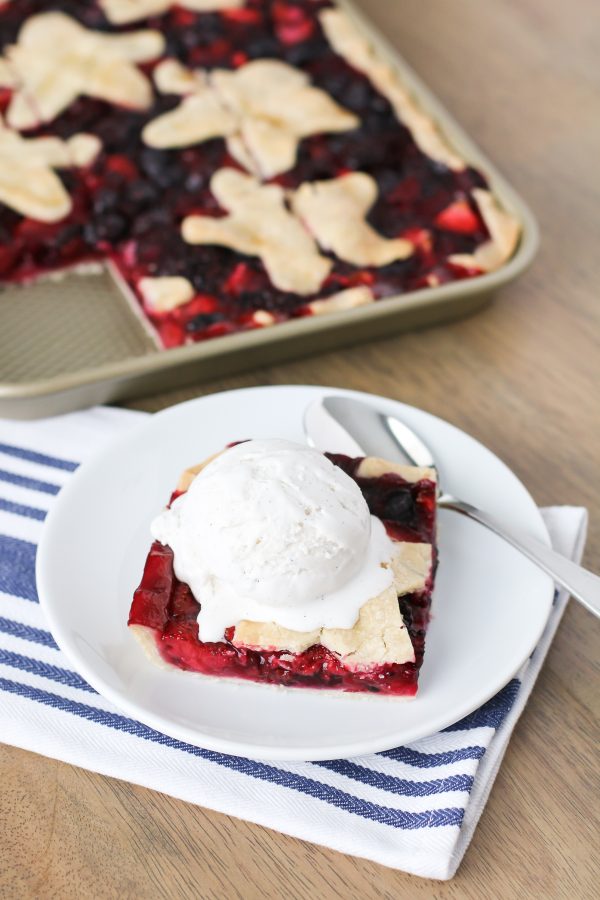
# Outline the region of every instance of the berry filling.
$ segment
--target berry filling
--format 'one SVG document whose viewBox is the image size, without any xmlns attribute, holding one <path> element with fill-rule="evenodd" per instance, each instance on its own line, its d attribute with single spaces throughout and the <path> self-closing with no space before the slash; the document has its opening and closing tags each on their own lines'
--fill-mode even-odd
<svg viewBox="0 0 600 900">
<path fill-rule="evenodd" d="M 318 292 L 309 298 L 274 288 L 261 261 L 222 247 L 188 245 L 179 234 L 182 220 L 190 214 L 217 215 L 222 213 L 210 190 L 210 178 L 219 167 L 240 167 L 231 157 L 221 137 L 183 149 L 159 150 L 145 146 L 140 135 L 145 124 L 176 106 L 180 98 L 155 92 L 151 109 L 140 113 L 83 96 L 51 122 L 25 133 L 25 138 L 54 135 L 65 139 L 81 131 L 99 136 L 103 150 L 90 166 L 57 171 L 72 200 L 72 212 L 52 226 L 18 214 L 0 203 L 0 280 L 27 282 L 46 272 L 93 260 L 110 260 L 143 307 L 137 284 L 145 277 L 181 276 L 193 284 L 194 298 L 173 310 L 144 309 L 166 348 L 257 327 L 253 312 L 266 309 L 278 321 L 309 314 L 308 302 L 360 285 L 368 285 L 376 299 L 481 274 L 448 261 L 449 256 L 471 254 L 490 237 L 480 213 L 470 198 L 472 189 L 487 186 L 484 177 L 471 167 L 456 172 L 426 156 L 372 83 L 333 51 L 321 28 L 317 13 L 331 4 L 325 0 L 249 0 L 243 8 L 199 14 L 175 5 L 167 12 L 127 27 L 160 29 L 166 40 L 166 54 L 193 68 L 236 68 L 253 59 L 277 58 L 308 73 L 313 84 L 360 118 L 360 126 L 351 131 L 310 136 L 300 142 L 295 166 L 274 180 L 286 188 L 355 171 L 367 172 L 377 182 L 378 198 L 367 219 L 385 238 L 406 237 L 416 245 L 412 256 L 379 268 L 353 266 L 334 257 L 332 271 Z M 97 3 L 72 0 L 23 0 L 0 6 L 0 53 L 14 41 L 27 17 L 55 9 L 68 14 L 87 27 L 106 32 L 124 31 L 109 23 Z M 6 109 L 12 93 L 0 90 L 0 112 Z M 155 64 L 145 64 L 142 70 L 150 77 Z M 200 309 L 208 296 L 215 308 Z"/>
<path fill-rule="evenodd" d="M 200 641 L 197 619 L 201 604 L 186 585 L 178 580 L 173 571 L 173 554 L 170 548 L 155 541 L 147 558 L 141 584 L 135 592 L 128 621 L 129 625 L 145 626 L 153 632 L 156 648 L 164 662 L 182 669 L 209 675 L 225 676 L 282 685 L 411 696 L 417 692 L 418 673 L 422 663 L 433 585 L 433 570 L 424 590 L 403 595 L 399 599 L 400 609 L 415 651 L 415 661 L 401 664 L 386 664 L 358 670 L 345 665 L 337 655 L 319 644 L 315 645 L 300 653 L 239 648 L 232 643 L 234 628 L 227 629 L 223 641 L 207 643 Z M 412 484 L 392 473 L 374 478 L 359 478 L 356 473 L 361 460 L 338 455 L 326 455 L 357 482 L 372 513 L 382 519 L 390 536 L 396 540 L 434 544 L 436 484 L 426 479 Z"/>
</svg>

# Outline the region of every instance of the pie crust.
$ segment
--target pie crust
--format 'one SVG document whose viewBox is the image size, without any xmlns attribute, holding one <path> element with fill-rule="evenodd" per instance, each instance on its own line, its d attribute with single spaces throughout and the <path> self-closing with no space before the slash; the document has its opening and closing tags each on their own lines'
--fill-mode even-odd
<svg viewBox="0 0 600 900">
<path fill-rule="evenodd" d="M 512 215 L 501 208 L 492 194 L 486 190 L 476 188 L 471 192 L 489 232 L 490 238 L 487 242 L 479 246 L 473 254 L 454 254 L 449 257 L 449 261 L 466 269 L 473 268 L 483 271 L 492 271 L 498 268 L 508 261 L 513 254 L 519 239 L 520 227 Z"/>
<path fill-rule="evenodd" d="M 211 179 L 211 190 L 221 206 L 230 213 L 226 217 L 190 216 L 182 222 L 182 236 L 188 243 L 224 245 L 241 253 L 260 257 L 274 285 L 282 289 L 306 296 L 317 291 L 331 269 L 331 261 L 320 254 L 314 238 L 323 249 L 335 253 L 340 259 L 358 266 L 383 266 L 397 259 L 404 259 L 412 253 L 413 245 L 404 239 L 387 240 L 381 236 L 364 220 L 378 193 L 375 181 L 364 173 L 349 174 L 330 181 L 303 184 L 297 191 L 288 194 L 277 184 L 262 185 L 254 178 L 232 169 L 221 169 Z M 342 309 L 370 302 L 373 298 L 370 292 L 357 289 L 355 293 L 337 297 L 337 308 Z M 324 301 L 316 300 L 309 309 L 317 314 L 324 311 Z M 292 212 L 285 207 L 287 198 Z"/>
<path fill-rule="evenodd" d="M 374 179 L 366 173 L 353 173 L 331 180 L 305 183 L 292 195 L 291 202 L 292 209 L 314 236 L 321 247 L 334 253 L 341 259 L 357 266 L 384 266 L 398 259 L 404 259 L 413 253 L 413 245 L 405 239 L 386 239 L 379 235 L 365 220 L 377 197 L 377 185 Z"/>
<path fill-rule="evenodd" d="M 437 480 L 437 474 L 435 469 L 428 467 L 421 467 L 391 462 L 382 458 L 369 456 L 364 458 L 360 462 L 355 474 L 359 478 L 379 478 L 389 474 L 396 475 L 404 481 L 410 483 L 416 483 L 420 481 L 430 481 L 435 483 Z"/>
<path fill-rule="evenodd" d="M 24 138 L 17 132 L 5 126 L 0 116 L 0 201 L 19 213 L 48 223 L 58 221 L 65 217 L 71 210 L 71 198 L 54 169 L 88 166 L 101 150 L 99 139 L 92 135 L 75 135 L 66 141 L 56 137 Z"/>
<path fill-rule="evenodd" d="M 342 9 L 325 9 L 319 15 L 323 29 L 333 48 L 353 67 L 366 74 L 382 95 L 388 99 L 400 120 L 409 128 L 416 143 L 425 154 L 455 170 L 459 170 L 465 168 L 465 162 L 449 145 L 440 132 L 435 123 L 417 104 L 403 85 L 394 68 L 383 60 L 347 14 Z"/>
<path fill-rule="evenodd" d="M 329 314 L 354 308 L 370 304 L 374 302 L 374 298 L 370 289 L 364 286 L 350 288 L 327 297 L 312 301 L 308 304 L 308 308 L 312 314 L 317 315 Z"/>
<path fill-rule="evenodd" d="M 414 650 L 400 612 L 398 601 L 400 595 L 425 589 L 432 568 L 432 549 L 430 545 L 395 542 L 391 565 L 394 573 L 394 583 L 382 593 L 366 601 L 354 626 L 348 629 L 321 628 L 305 632 L 291 631 L 273 623 L 242 621 L 235 628 L 232 642 L 235 646 L 276 651 L 302 652 L 315 644 L 320 644 L 338 655 L 346 665 L 358 668 L 362 666 L 371 667 L 386 663 L 402 663 L 414 660 Z"/>
<path fill-rule="evenodd" d="M 16 88 L 6 114 L 7 124 L 18 130 L 33 128 L 41 122 L 50 122 L 82 95 L 137 109 L 149 108 L 152 100 L 151 84 L 135 64 L 149 61 L 161 55 L 165 45 L 163 36 L 157 31 L 145 30 L 116 35 L 107 35 L 86 29 L 66 14 L 59 12 L 46 12 L 30 17 L 20 29 L 17 42 L 6 50 L 6 64 L 0 72 L 0 84 L 2 84 L 2 71 L 9 72 L 9 86 Z"/>
<path fill-rule="evenodd" d="M 145 305 L 154 312 L 161 313 L 168 312 L 188 302 L 194 295 L 194 288 L 190 281 L 180 276 L 164 276 L 160 277 L 144 277 L 138 283 L 138 288 L 143 298 Z"/>
<path fill-rule="evenodd" d="M 282 290 L 307 295 L 316 292 L 331 269 L 331 262 L 320 254 L 315 241 L 285 206 L 285 191 L 276 184 L 262 185 L 253 177 L 231 169 L 221 169 L 211 178 L 211 190 L 221 206 L 230 213 L 226 217 L 190 216 L 182 222 L 182 237 L 190 244 L 213 244 L 225 246 L 247 255 L 260 257 L 273 284 Z"/>
<path fill-rule="evenodd" d="M 229 152 L 239 163 L 259 178 L 269 179 L 292 168 L 295 164 L 299 141 L 313 134 L 340 132 L 354 129 L 359 123 L 358 118 L 338 105 L 323 91 L 310 85 L 310 79 L 304 72 L 279 60 L 265 59 L 250 62 L 233 71 L 216 69 L 211 72 L 192 72 L 171 59 L 158 66 L 155 83 L 162 91 L 186 95 L 178 107 L 150 122 L 143 131 L 143 139 L 150 146 L 162 148 L 185 147 L 217 137 L 226 137 Z"/>
</svg>

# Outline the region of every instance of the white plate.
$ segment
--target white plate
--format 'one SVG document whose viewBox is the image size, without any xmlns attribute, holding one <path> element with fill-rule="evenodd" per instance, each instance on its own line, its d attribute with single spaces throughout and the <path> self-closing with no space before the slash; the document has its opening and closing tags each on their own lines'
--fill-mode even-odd
<svg viewBox="0 0 600 900">
<path fill-rule="evenodd" d="M 418 698 L 407 703 L 397 699 L 273 687 L 216 679 L 152 666 L 126 627 L 129 606 L 150 545 L 149 522 L 165 503 L 181 471 L 236 439 L 274 437 L 303 441 L 302 416 L 306 405 L 318 396 L 333 391 L 369 400 L 384 412 L 398 416 L 421 433 L 439 461 L 441 483 L 453 493 L 489 511 L 508 526 L 519 527 L 548 543 L 547 531 L 534 501 L 513 473 L 485 447 L 451 425 L 424 412 L 384 398 L 318 387 L 289 386 L 255 388 L 216 394 L 181 404 L 151 417 L 82 467 L 61 493 L 46 522 L 38 555 L 37 574 L 40 600 L 56 640 L 73 665 L 94 688 L 129 715 L 166 734 L 211 749 L 258 758 L 290 760 L 345 757 L 391 748 L 437 731 L 473 711 L 507 683 L 535 647 L 547 619 L 553 596 L 552 581 L 505 543 L 464 517 L 442 511 L 439 530 L 440 562 Z"/>
</svg>

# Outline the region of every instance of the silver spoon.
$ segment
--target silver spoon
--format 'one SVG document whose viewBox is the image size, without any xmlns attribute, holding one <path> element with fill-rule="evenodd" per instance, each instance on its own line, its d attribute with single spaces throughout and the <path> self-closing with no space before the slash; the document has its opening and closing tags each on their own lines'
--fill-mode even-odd
<svg viewBox="0 0 600 900">
<path fill-rule="evenodd" d="M 314 401 L 305 411 L 304 426 L 309 443 L 323 450 L 344 446 L 346 453 L 357 456 L 373 455 L 412 465 L 437 468 L 431 451 L 409 427 L 394 417 L 380 412 L 368 404 L 349 397 L 331 395 Z M 441 486 L 437 506 L 458 512 L 478 522 L 512 545 L 553 578 L 555 583 L 566 590 L 590 611 L 600 618 L 600 578 L 525 533 L 509 532 L 491 516 L 470 504 L 442 491 Z"/>
</svg>

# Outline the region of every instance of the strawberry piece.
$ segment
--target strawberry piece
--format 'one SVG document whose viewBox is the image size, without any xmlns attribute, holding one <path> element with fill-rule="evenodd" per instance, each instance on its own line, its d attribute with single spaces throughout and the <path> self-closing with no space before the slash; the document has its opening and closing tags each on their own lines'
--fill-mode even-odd
<svg viewBox="0 0 600 900">
<path fill-rule="evenodd" d="M 172 312 L 173 318 L 179 323 L 184 324 L 198 315 L 209 314 L 215 311 L 217 307 L 217 301 L 215 297 L 209 295 L 197 294 L 187 303 Z"/>
<path fill-rule="evenodd" d="M 289 23 L 280 25 L 276 27 L 276 32 L 279 39 L 283 44 L 290 46 L 307 40 L 314 34 L 314 24 L 310 19 L 296 23 Z"/>
<path fill-rule="evenodd" d="M 305 19 L 306 15 L 304 10 L 300 6 L 283 2 L 280 0 L 274 0 L 272 11 L 273 19 L 278 23 L 296 23 Z"/>
<path fill-rule="evenodd" d="M 435 218 L 434 223 L 438 228 L 462 234 L 472 234 L 479 230 L 480 226 L 479 220 L 477 216 L 466 201 L 458 201 L 453 203 L 440 212 Z"/>
<path fill-rule="evenodd" d="M 365 270 L 360 270 L 350 277 L 350 285 L 355 286 L 366 285 L 370 286 L 374 283 L 376 279 L 373 271 Z"/>
<path fill-rule="evenodd" d="M 258 9 L 242 8 L 237 9 L 226 9 L 222 11 L 222 17 L 231 21 L 249 25 L 257 25 L 261 23 L 262 19 L 262 14 Z"/>
<path fill-rule="evenodd" d="M 179 8 L 175 10 L 173 15 L 175 22 L 178 26 L 185 27 L 190 27 L 194 25 L 197 19 L 197 14 L 189 10 Z"/>
<path fill-rule="evenodd" d="M 171 319 L 168 319 L 162 322 L 155 322 L 162 344 L 166 348 L 181 346 L 186 343 L 186 334 L 183 326 Z"/>
<path fill-rule="evenodd" d="M 25 241 L 35 240 L 41 243 L 45 241 L 50 242 L 58 233 L 62 227 L 62 223 L 46 223 L 27 217 L 18 223 L 16 230 L 17 237 Z"/>
<path fill-rule="evenodd" d="M 304 9 L 299 6 L 287 4 L 282 2 L 275 2 L 273 6 L 273 15 L 276 33 L 280 41 L 289 46 L 307 40 L 313 35 L 315 28 L 314 20 L 308 17 Z"/>
<path fill-rule="evenodd" d="M 133 180 L 139 177 L 139 173 L 135 164 L 125 156 L 120 154 L 113 154 L 107 157 L 106 164 L 106 171 L 120 175 L 127 181 Z"/>
<path fill-rule="evenodd" d="M 12 90 L 8 88 L 0 88 L 0 113 L 4 113 L 8 106 L 12 96 Z"/>
<path fill-rule="evenodd" d="M 8 273 L 14 265 L 16 261 L 18 253 L 17 247 L 5 244 L 0 246 L 0 274 Z"/>
<path fill-rule="evenodd" d="M 265 287 L 265 280 L 261 273 L 255 271 L 246 263 L 240 262 L 234 268 L 224 284 L 225 291 L 237 296 L 245 292 L 250 292 L 260 290 Z"/>
</svg>

